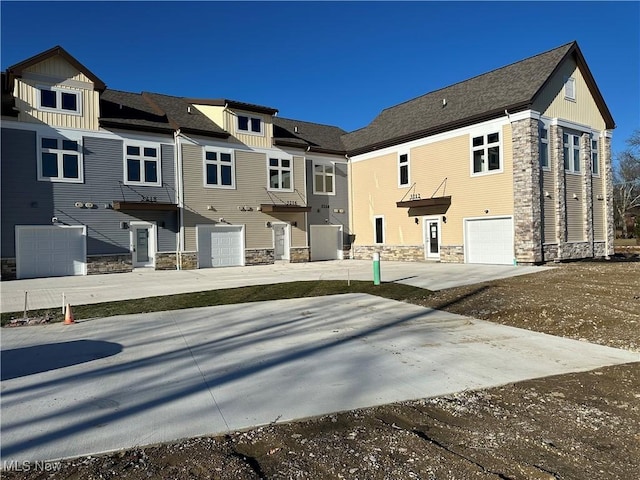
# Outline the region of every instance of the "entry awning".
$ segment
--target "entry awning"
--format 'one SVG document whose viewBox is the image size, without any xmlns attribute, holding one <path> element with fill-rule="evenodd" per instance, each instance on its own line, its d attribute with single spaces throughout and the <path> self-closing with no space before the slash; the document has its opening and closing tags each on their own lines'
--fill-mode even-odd
<svg viewBox="0 0 640 480">
<path fill-rule="evenodd" d="M 304 206 L 293 204 L 260 204 L 261 211 L 265 213 L 293 213 L 310 212 L 312 207 L 308 206 Z"/>
<path fill-rule="evenodd" d="M 160 211 L 177 211 L 178 209 L 177 204 L 158 202 L 143 202 L 121 201 L 113 201 L 113 209 L 118 211 L 133 210 Z"/>
<path fill-rule="evenodd" d="M 417 216 L 433 214 L 441 214 L 446 212 L 451 204 L 451 196 L 443 196 L 441 197 L 436 197 L 421 199 L 414 199 L 406 201 L 395 202 L 398 208 L 408 208 L 408 216 Z"/>
</svg>

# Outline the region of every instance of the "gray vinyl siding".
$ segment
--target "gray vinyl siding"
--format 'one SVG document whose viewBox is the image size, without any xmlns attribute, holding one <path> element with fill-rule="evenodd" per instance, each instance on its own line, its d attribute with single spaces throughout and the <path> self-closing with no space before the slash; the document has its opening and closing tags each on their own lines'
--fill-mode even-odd
<svg viewBox="0 0 640 480">
<path fill-rule="evenodd" d="M 585 200 L 590 202 L 590 199 L 584 199 L 582 193 L 582 175 L 578 175 L 565 173 L 566 185 L 566 196 L 567 242 L 577 242 L 584 241 L 583 212 Z M 572 198 L 575 193 L 578 198 Z"/>
<path fill-rule="evenodd" d="M 553 173 L 549 171 L 542 171 L 542 203 L 542 207 L 544 242 L 547 243 L 556 243 L 556 225 L 554 183 Z M 550 195 L 546 197 L 545 192 L 548 192 Z"/>
<path fill-rule="evenodd" d="M 345 248 L 349 243 L 349 221 L 348 198 L 348 165 L 341 163 L 334 164 L 335 169 L 334 182 L 335 195 L 319 194 L 314 194 L 314 180 L 313 159 L 306 159 L 306 166 L 307 178 L 306 178 L 308 201 L 311 210 L 308 214 L 308 221 L 309 225 L 343 225 L 343 232 L 344 236 L 343 240 Z M 337 213 L 333 211 L 343 209 L 345 213 Z"/>
<path fill-rule="evenodd" d="M 87 225 L 87 255 L 103 255 L 128 253 L 130 246 L 130 230 L 121 228 L 121 222 L 146 221 L 157 223 L 158 251 L 172 251 L 176 249 L 177 215 L 176 211 L 116 211 L 110 208 L 113 201 L 141 201 L 142 195 L 156 198 L 158 202 L 176 203 L 173 152 L 173 145 L 161 145 L 161 159 L 162 187 L 139 186 L 131 187 L 123 185 L 123 140 L 83 136 L 83 152 L 84 184 L 37 181 L 37 136 L 34 132 L 2 129 L 2 257 L 15 257 L 14 225 L 50 225 L 53 215 L 64 225 Z M 74 207 L 76 202 L 93 203 L 92 209 Z M 12 204 L 21 208 L 7 208 Z"/>
</svg>

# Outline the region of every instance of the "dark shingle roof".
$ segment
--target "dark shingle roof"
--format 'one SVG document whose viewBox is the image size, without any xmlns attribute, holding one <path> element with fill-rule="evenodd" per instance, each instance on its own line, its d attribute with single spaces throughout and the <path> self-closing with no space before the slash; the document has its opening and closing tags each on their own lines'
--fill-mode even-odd
<svg viewBox="0 0 640 480">
<path fill-rule="evenodd" d="M 192 106 L 182 98 L 146 92 L 140 94 L 107 89 L 101 95 L 101 113 L 100 122 L 101 126 L 150 131 L 171 132 L 180 129 L 186 133 L 191 133 L 224 138 L 230 135 L 217 125 L 196 108 Z"/>
<path fill-rule="evenodd" d="M 223 138 L 227 138 L 230 134 L 189 103 L 185 98 L 177 97 L 154 93 L 143 92 L 142 96 L 149 100 L 163 111 L 168 117 L 170 124 L 176 129 L 180 129 L 186 133 L 192 133 Z"/>
<path fill-rule="evenodd" d="M 278 117 L 273 117 L 274 130 L 273 135 L 275 145 L 298 147 L 301 148 L 309 148 L 310 151 L 343 154 L 347 152 L 342 142 L 341 138 L 346 132 L 338 127 Z"/>
<path fill-rule="evenodd" d="M 100 125 L 107 127 L 116 127 L 128 129 L 135 129 L 157 131 L 173 131 L 173 129 L 164 113 L 160 111 L 152 105 L 140 94 L 108 89 L 102 93 L 100 101 L 101 116 L 100 117 Z"/>
<path fill-rule="evenodd" d="M 368 126 L 345 135 L 343 141 L 350 154 L 357 154 L 396 144 L 503 115 L 505 108 L 511 113 L 528 108 L 563 60 L 570 54 L 575 52 L 578 61 L 586 72 L 587 81 L 599 92 L 575 41 L 557 48 L 427 94 L 383 110 Z M 602 99 L 600 108 L 605 118 L 609 117 L 611 125 L 613 121 Z M 446 98 L 446 105 L 442 104 Z"/>
<path fill-rule="evenodd" d="M 194 104 L 217 106 L 228 106 L 229 108 L 271 115 L 277 114 L 278 110 L 271 107 L 254 104 L 228 99 L 221 98 L 219 99 L 202 99 L 188 98 L 187 101 Z"/>
</svg>

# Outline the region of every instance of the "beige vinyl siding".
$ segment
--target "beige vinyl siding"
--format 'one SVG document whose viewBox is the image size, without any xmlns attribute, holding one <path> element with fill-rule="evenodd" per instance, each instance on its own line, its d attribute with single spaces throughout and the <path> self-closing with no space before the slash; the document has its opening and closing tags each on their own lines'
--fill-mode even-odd
<svg viewBox="0 0 640 480">
<path fill-rule="evenodd" d="M 224 107 L 219 106 L 203 105 L 194 104 L 194 106 L 215 123 L 220 127 L 226 130 L 227 129 L 224 123 Z"/>
<path fill-rule="evenodd" d="M 98 130 L 99 106 L 99 93 L 94 90 L 94 84 L 88 77 L 60 58 L 50 58 L 26 69 L 23 74 L 23 78 L 16 79 L 14 94 L 16 98 L 16 105 L 20 111 L 18 120 L 23 122 L 44 123 L 51 126 L 91 130 Z M 64 89 L 68 89 L 81 94 L 81 116 L 41 111 L 37 110 L 39 91 L 37 87 L 43 85 Z M 62 84 L 67 81 L 71 81 L 79 87 Z"/>
<path fill-rule="evenodd" d="M 554 174 L 550 171 L 542 170 L 542 177 L 543 219 L 544 243 L 557 243 L 556 232 L 556 224 L 554 190 Z M 546 197 L 545 192 L 548 192 L 550 195 Z"/>
<path fill-rule="evenodd" d="M 567 242 L 575 242 L 584 241 L 583 215 L 584 199 L 582 193 L 582 175 L 578 175 L 565 173 L 566 185 L 566 204 L 567 226 Z M 578 197 L 574 198 L 574 194 Z"/>
<path fill-rule="evenodd" d="M 592 180 L 593 216 L 593 232 L 595 241 L 603 241 L 606 239 L 605 220 L 604 222 L 605 203 L 604 199 L 600 200 L 598 197 L 604 198 L 603 182 L 601 177 L 594 176 Z"/>
<path fill-rule="evenodd" d="M 442 245 L 463 245 L 463 218 L 513 214 L 513 190 L 511 128 L 509 124 L 502 128 L 503 173 L 471 177 L 470 135 L 463 135 L 410 149 L 410 184 L 416 183 L 415 192 L 426 198 L 431 197 L 446 177 L 447 178 L 445 195 L 452 195 L 452 203 L 445 215 L 448 221 L 442 224 Z M 407 188 L 398 188 L 397 153 L 391 153 L 351 164 L 353 225 L 357 244 L 365 245 L 374 243 L 374 216 L 385 215 L 385 243 L 392 245 L 421 245 L 423 241 L 422 221 L 416 224 L 414 218 L 408 216 L 407 208 L 397 208 L 396 203 L 407 193 Z M 442 187 L 435 196 L 443 196 Z"/>
<path fill-rule="evenodd" d="M 604 120 L 587 85 L 582 73 L 573 59 L 567 59 L 560 68 L 551 78 L 547 85 L 537 98 L 533 105 L 533 110 L 539 111 L 545 116 L 552 118 L 559 118 L 587 125 L 598 130 L 606 129 Z M 575 101 L 565 99 L 564 85 L 566 77 L 573 77 L 575 81 Z"/>
<path fill-rule="evenodd" d="M 225 130 L 231 133 L 230 141 L 235 141 L 251 147 L 264 148 L 272 148 L 273 128 L 272 119 L 270 115 L 266 114 L 260 114 L 235 110 L 233 113 L 228 110 L 224 112 Z M 262 118 L 263 122 L 263 135 L 253 135 L 241 133 L 237 131 L 237 121 L 235 113 L 236 114 Z"/>
<path fill-rule="evenodd" d="M 203 147 L 196 145 L 183 145 L 184 198 L 185 208 L 184 218 L 185 232 L 185 250 L 196 250 L 196 224 L 214 224 L 221 218 L 234 225 L 245 225 L 245 248 L 273 248 L 273 234 L 271 228 L 266 227 L 266 222 L 297 222 L 297 226 L 291 226 L 291 247 L 307 246 L 305 213 L 285 214 L 266 214 L 256 210 L 260 204 L 273 203 L 267 192 L 267 156 L 263 153 L 236 150 L 234 153 L 236 189 L 220 189 L 204 187 Z M 293 157 L 293 176 L 295 188 L 301 193 L 302 197 L 296 192 L 273 192 L 273 198 L 278 202 L 296 201 L 302 205 L 307 203 L 304 197 L 304 159 L 300 157 Z M 238 207 L 251 207 L 252 211 L 241 211 Z M 213 210 L 206 210 L 210 204 Z"/>
</svg>

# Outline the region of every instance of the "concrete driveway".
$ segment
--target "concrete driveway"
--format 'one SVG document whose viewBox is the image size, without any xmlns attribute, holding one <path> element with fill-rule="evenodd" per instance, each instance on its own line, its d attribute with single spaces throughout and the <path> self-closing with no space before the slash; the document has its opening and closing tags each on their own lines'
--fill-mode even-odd
<svg viewBox="0 0 640 480">
<path fill-rule="evenodd" d="M 58 324 L 2 330 L 1 434 L 3 462 L 54 459 L 95 453 L 201 435 L 223 433 L 267 423 L 295 419 L 361 407 L 432 396 L 639 360 L 639 354 L 523 330 L 363 294 L 297 299 L 115 317 L 81 322 L 70 326 Z"/>
<path fill-rule="evenodd" d="M 254 285 L 311 280 L 359 280 L 372 281 L 372 262 L 355 260 L 334 261 L 288 264 L 176 271 L 159 271 L 138 269 L 131 273 L 100 275 L 45 278 L 0 282 L 1 312 L 20 312 L 24 309 L 25 292 L 28 292 L 28 309 L 61 307 L 63 293 L 68 303 L 76 305 L 181 293 Z M 551 267 L 452 264 L 429 262 L 390 262 L 382 261 L 381 266 L 382 282 L 398 282 L 432 290 L 436 290 L 541 271 Z"/>
</svg>

